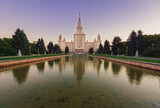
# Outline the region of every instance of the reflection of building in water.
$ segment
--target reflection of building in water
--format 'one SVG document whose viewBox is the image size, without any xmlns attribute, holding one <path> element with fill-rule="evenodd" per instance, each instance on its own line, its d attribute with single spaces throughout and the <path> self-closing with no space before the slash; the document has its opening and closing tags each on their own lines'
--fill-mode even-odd
<svg viewBox="0 0 160 108">
<path fill-rule="evenodd" d="M 76 57 L 73 62 L 74 62 L 74 73 L 76 77 L 78 85 L 79 87 L 83 76 L 85 72 L 85 60 L 83 56 L 78 56 L 80 57 Z"/>
<path fill-rule="evenodd" d="M 61 75 L 63 70 L 64 72 L 66 65 L 66 63 L 70 61 L 69 55 L 68 57 L 62 57 L 59 59 L 53 61 L 55 61 L 55 65 L 56 63 L 59 67 L 59 71 Z"/>
<path fill-rule="evenodd" d="M 13 75 L 18 84 L 21 84 L 25 82 L 27 78 L 29 69 L 29 66 L 24 66 L 26 67 L 21 67 L 13 69 Z"/>
</svg>

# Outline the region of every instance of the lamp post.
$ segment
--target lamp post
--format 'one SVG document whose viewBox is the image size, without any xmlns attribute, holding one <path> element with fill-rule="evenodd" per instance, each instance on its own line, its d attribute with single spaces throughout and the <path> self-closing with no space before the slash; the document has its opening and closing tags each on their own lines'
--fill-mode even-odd
<svg viewBox="0 0 160 108">
<path fill-rule="evenodd" d="M 119 47 L 118 49 L 118 57 L 119 55 Z"/>
<path fill-rule="evenodd" d="M 37 50 L 38 50 L 38 56 L 39 54 L 39 46 Z"/>
<path fill-rule="evenodd" d="M 154 49 L 155 44 L 152 44 L 152 49 Z"/>
<path fill-rule="evenodd" d="M 31 47 L 29 45 L 29 53 L 31 56 Z"/>
<path fill-rule="evenodd" d="M 126 47 L 126 57 L 128 54 L 128 47 Z"/>
</svg>

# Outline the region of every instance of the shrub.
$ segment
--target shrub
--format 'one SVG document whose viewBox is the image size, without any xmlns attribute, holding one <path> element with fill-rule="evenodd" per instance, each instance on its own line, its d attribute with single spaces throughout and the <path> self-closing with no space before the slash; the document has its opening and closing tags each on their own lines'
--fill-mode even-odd
<svg viewBox="0 0 160 108">
<path fill-rule="evenodd" d="M 160 48 L 148 49 L 150 48 L 146 49 L 145 50 L 143 54 L 144 56 L 153 57 L 160 57 Z"/>
</svg>

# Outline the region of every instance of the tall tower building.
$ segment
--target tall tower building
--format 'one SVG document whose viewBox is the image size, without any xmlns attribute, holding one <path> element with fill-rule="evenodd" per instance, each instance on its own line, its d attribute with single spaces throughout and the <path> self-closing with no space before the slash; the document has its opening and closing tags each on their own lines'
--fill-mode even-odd
<svg viewBox="0 0 160 108">
<path fill-rule="evenodd" d="M 95 53 L 96 51 L 99 47 L 99 45 L 101 42 L 101 37 L 98 33 L 97 40 L 95 38 L 93 42 L 90 42 L 86 41 L 86 35 L 84 33 L 82 24 L 81 19 L 81 14 L 79 11 L 79 18 L 77 27 L 76 31 L 74 35 L 74 41 L 68 42 L 66 42 L 65 38 L 62 42 L 62 35 L 59 36 L 58 44 L 63 52 L 65 51 L 65 47 L 67 46 L 69 47 L 69 51 L 70 53 L 81 54 L 88 53 L 88 52 L 91 47 L 94 49 Z"/>
<path fill-rule="evenodd" d="M 74 35 L 74 43 L 75 53 L 77 54 L 81 54 L 85 52 L 84 50 L 85 48 L 85 41 L 86 35 L 84 34 L 82 25 L 81 20 L 81 16 L 79 11 L 79 19 L 76 33 Z"/>
</svg>

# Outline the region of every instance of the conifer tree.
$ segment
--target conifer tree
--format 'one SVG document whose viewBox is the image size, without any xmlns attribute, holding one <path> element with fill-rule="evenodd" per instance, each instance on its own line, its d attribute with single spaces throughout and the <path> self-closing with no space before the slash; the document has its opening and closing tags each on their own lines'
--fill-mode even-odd
<svg viewBox="0 0 160 108">
<path fill-rule="evenodd" d="M 138 41 L 137 44 L 137 48 L 139 52 L 139 54 L 143 55 L 141 54 L 143 53 L 145 46 L 145 42 L 143 34 L 144 33 L 140 30 L 139 29 L 137 36 L 138 39 L 136 40 Z"/>
<path fill-rule="evenodd" d="M 104 43 L 104 54 L 108 54 L 110 51 L 110 44 L 108 40 L 107 39 Z"/>
<path fill-rule="evenodd" d="M 135 55 L 136 50 L 138 50 L 137 46 L 138 42 L 137 39 L 137 35 L 135 31 L 133 30 L 131 34 L 130 33 L 129 44 L 129 54 L 131 55 Z"/>
<path fill-rule="evenodd" d="M 21 50 L 21 53 L 24 54 L 28 54 L 29 52 L 29 43 L 26 35 L 23 30 L 21 30 L 18 28 L 15 33 L 12 37 L 13 41 L 12 40 L 13 44 L 12 43 L 14 49 L 15 48 L 17 51 L 18 53 L 18 50 Z"/>
<path fill-rule="evenodd" d="M 47 45 L 49 53 L 53 53 L 54 49 L 53 43 L 51 42 L 49 42 L 48 47 Z"/>
<path fill-rule="evenodd" d="M 100 43 L 97 53 L 102 54 L 103 54 L 103 47 L 101 43 Z"/>
<path fill-rule="evenodd" d="M 66 46 L 65 51 L 65 53 L 69 53 L 69 48 L 70 47 Z"/>
<path fill-rule="evenodd" d="M 117 37 L 114 37 L 112 44 L 112 48 L 113 54 L 118 54 L 118 48 L 120 48 L 121 38 L 119 36 L 115 36 Z"/>
</svg>

